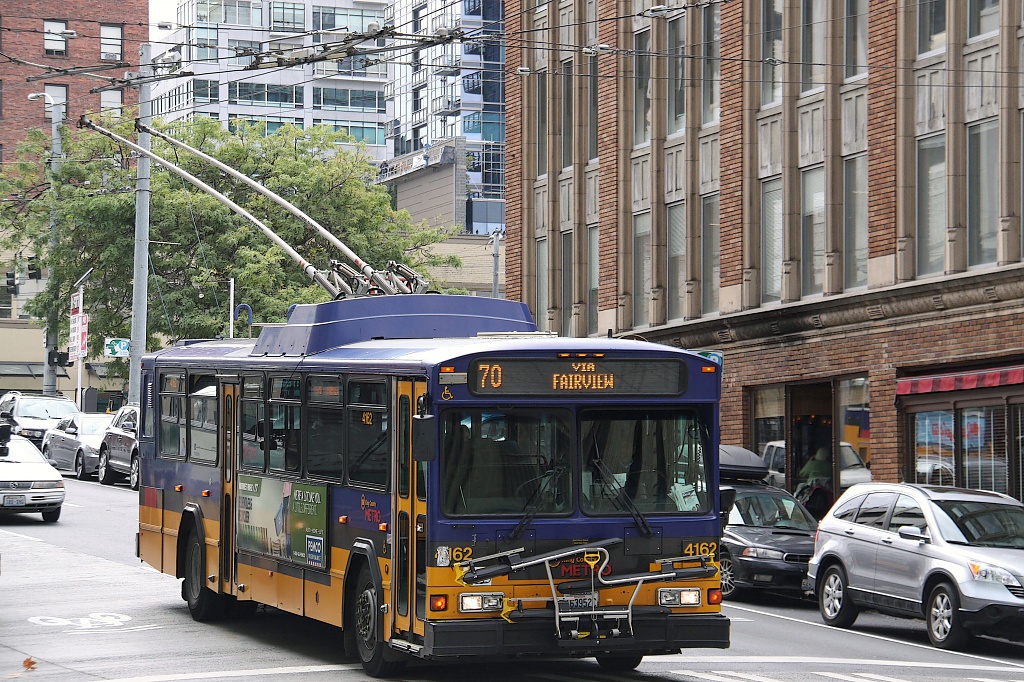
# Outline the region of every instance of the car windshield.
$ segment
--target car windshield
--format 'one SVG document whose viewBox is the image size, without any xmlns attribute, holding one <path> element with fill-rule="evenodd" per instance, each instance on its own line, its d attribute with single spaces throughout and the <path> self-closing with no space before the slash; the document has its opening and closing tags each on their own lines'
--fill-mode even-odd
<svg viewBox="0 0 1024 682">
<path fill-rule="evenodd" d="M 0 454 L 0 464 L 5 463 L 44 463 L 46 461 L 35 446 L 30 442 L 23 440 L 11 440 L 7 445 L 7 451 L 6 455 Z"/>
<path fill-rule="evenodd" d="M 1024 548 L 1024 507 L 1003 503 L 981 501 L 951 500 L 932 501 L 937 510 L 936 516 L 941 536 L 949 542 L 981 547 Z"/>
<path fill-rule="evenodd" d="M 69 400 L 36 398 L 23 398 L 19 403 L 15 416 L 40 419 L 59 419 L 78 411 L 77 406 Z"/>
<path fill-rule="evenodd" d="M 553 410 L 545 413 L 514 411 L 453 410 L 444 415 L 442 464 L 444 485 L 442 508 L 447 515 L 536 514 L 566 513 L 571 509 L 571 413 Z"/>
<path fill-rule="evenodd" d="M 110 424 L 112 420 L 111 415 L 105 415 L 85 416 L 82 420 L 80 435 L 101 435 Z"/>
<path fill-rule="evenodd" d="M 798 501 L 791 497 L 772 493 L 768 491 L 738 491 L 734 506 L 729 517 L 729 525 L 738 525 L 812 531 L 816 528 L 817 523 Z"/>
<path fill-rule="evenodd" d="M 851 445 L 843 442 L 840 447 L 840 461 L 839 463 L 840 469 L 864 468 L 863 461 Z"/>
</svg>

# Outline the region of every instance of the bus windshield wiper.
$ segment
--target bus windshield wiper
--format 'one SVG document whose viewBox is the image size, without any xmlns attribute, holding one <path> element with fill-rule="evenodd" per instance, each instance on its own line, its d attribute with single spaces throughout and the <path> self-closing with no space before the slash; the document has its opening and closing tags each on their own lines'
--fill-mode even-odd
<svg viewBox="0 0 1024 682">
<path fill-rule="evenodd" d="M 557 480 L 565 471 L 565 466 L 555 466 L 543 476 L 544 480 L 537 488 L 524 507 L 524 515 L 509 535 L 509 540 L 516 540 L 520 535 L 531 522 L 538 512 L 541 504 L 544 499 L 544 495 L 553 480 Z"/>
<path fill-rule="evenodd" d="M 615 496 L 611 498 L 621 508 L 623 508 L 630 513 L 641 532 L 646 537 L 651 537 L 653 532 L 649 524 L 632 499 L 626 492 L 624 487 L 616 480 L 614 476 L 607 468 L 600 459 L 596 458 L 592 460 L 594 466 L 608 483 L 613 484 L 616 489 Z"/>
</svg>

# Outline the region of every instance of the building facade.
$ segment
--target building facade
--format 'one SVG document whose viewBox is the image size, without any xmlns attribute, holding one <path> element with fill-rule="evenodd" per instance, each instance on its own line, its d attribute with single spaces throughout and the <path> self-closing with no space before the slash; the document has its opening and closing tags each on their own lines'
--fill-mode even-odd
<svg viewBox="0 0 1024 682">
<path fill-rule="evenodd" d="M 1016 331 L 1024 321 L 1021 213 L 1022 177 L 1021 0 L 754 0 L 702 3 L 684 9 L 638 1 L 562 0 L 544 4 L 508 0 L 508 103 L 508 296 L 528 303 L 542 326 L 568 336 L 635 335 L 656 342 L 724 353 L 722 439 L 763 452 L 768 443 L 784 445 L 786 485 L 799 488 L 801 466 L 822 445 L 834 453 L 848 442 L 879 480 L 953 483 L 1024 496 L 1024 342 Z M 841 465 L 833 457 L 833 481 Z"/>
<path fill-rule="evenodd" d="M 103 0 L 59 5 L 41 0 L 26 0 L 16 3 L 6 3 L 0 11 L 0 48 L 8 58 L 0 64 L 0 164 L 15 163 L 17 145 L 31 129 L 41 129 L 48 135 L 52 134 L 53 102 L 63 106 L 63 125 L 70 128 L 84 113 L 94 117 L 101 112 L 119 115 L 122 108 L 136 106 L 138 92 L 132 89 L 91 92 L 103 83 L 94 76 L 122 78 L 126 71 L 138 69 L 139 47 L 148 37 L 148 0 Z M 43 367 L 47 359 L 42 326 L 24 313 L 24 305 L 45 286 L 46 268 L 35 270 L 35 254 L 2 253 L 3 271 L 14 273 L 15 291 L 0 286 L 0 370 L 0 391 L 11 389 L 41 391 Z M 57 389 L 72 396 L 76 391 L 76 379 L 57 366 Z M 84 373 L 83 385 L 103 388 L 107 385 L 94 369 Z"/>
</svg>

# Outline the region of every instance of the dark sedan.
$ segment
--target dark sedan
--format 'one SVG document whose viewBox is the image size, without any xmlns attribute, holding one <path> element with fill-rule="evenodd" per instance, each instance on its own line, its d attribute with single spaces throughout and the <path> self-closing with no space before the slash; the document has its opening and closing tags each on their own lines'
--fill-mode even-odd
<svg viewBox="0 0 1024 682">
<path fill-rule="evenodd" d="M 130 404 L 122 407 L 114 417 L 112 423 L 106 428 L 99 450 L 98 477 L 102 484 L 111 484 L 126 476 L 132 489 L 137 491 L 139 484 L 139 460 L 137 436 L 139 413 L 138 405 Z"/>
</svg>

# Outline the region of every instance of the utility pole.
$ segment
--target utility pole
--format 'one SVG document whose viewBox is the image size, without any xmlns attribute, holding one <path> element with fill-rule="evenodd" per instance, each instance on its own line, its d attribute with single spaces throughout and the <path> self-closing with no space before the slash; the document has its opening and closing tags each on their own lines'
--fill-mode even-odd
<svg viewBox="0 0 1024 682">
<path fill-rule="evenodd" d="M 147 335 L 148 293 L 149 226 L 150 216 L 150 158 L 144 154 L 139 157 L 137 164 L 137 179 L 132 314 L 129 362 L 129 382 L 128 403 L 141 403 L 141 358 L 145 350 Z M 147 78 L 152 75 L 152 45 L 144 42 L 140 47 L 139 121 L 146 126 L 150 126 L 151 110 L 151 90 Z M 138 145 L 149 152 L 151 144 L 150 133 L 140 132 L 138 136 Z"/>
</svg>

